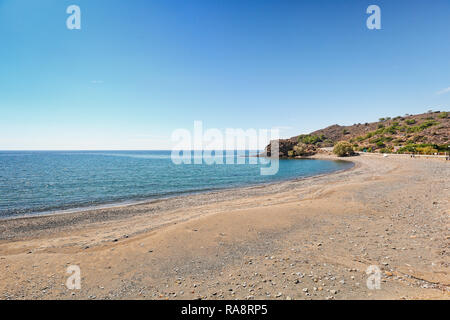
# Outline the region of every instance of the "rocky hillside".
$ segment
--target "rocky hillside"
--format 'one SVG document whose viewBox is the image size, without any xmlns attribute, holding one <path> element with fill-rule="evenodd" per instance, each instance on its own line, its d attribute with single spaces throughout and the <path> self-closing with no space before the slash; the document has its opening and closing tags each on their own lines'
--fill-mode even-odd
<svg viewBox="0 0 450 320">
<path fill-rule="evenodd" d="M 380 118 L 378 122 L 366 123 L 360 123 L 349 126 L 341 126 L 336 124 L 323 129 L 318 130 L 306 135 L 301 135 L 286 139 L 280 140 L 280 157 L 304 156 L 315 153 L 320 148 L 327 147 L 331 147 L 336 143 L 340 141 L 347 141 L 351 143 L 355 151 L 380 152 L 386 153 L 393 152 L 405 153 L 408 152 L 421 152 L 425 153 L 450 151 L 449 147 L 450 141 L 450 112 L 432 111 L 423 114 L 399 116 L 394 118 Z M 270 145 L 266 148 L 266 154 L 270 156 L 271 152 Z"/>
</svg>

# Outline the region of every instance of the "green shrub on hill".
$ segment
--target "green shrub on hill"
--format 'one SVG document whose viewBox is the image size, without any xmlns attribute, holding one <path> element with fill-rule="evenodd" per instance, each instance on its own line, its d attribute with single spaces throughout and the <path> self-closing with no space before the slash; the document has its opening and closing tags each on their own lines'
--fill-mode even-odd
<svg viewBox="0 0 450 320">
<path fill-rule="evenodd" d="M 419 132 L 424 130 L 432 126 L 438 125 L 440 123 L 434 120 L 428 120 L 417 126 L 408 127 L 406 131 L 409 133 Z"/>
<path fill-rule="evenodd" d="M 319 136 L 311 135 L 301 135 L 298 137 L 298 141 L 299 143 L 310 144 L 316 144 L 323 141 L 325 137 L 323 135 Z"/>
<path fill-rule="evenodd" d="M 401 147 L 397 152 L 398 153 L 417 153 L 415 152 L 424 153 L 428 153 L 445 152 L 449 152 L 450 148 L 446 145 L 426 144 L 427 143 L 417 144 L 410 143 L 405 146 Z"/>
<path fill-rule="evenodd" d="M 448 117 L 448 112 L 441 112 L 438 116 L 439 118 L 444 119 Z"/>
<path fill-rule="evenodd" d="M 440 123 L 434 120 L 430 120 L 428 121 L 427 121 L 423 123 L 418 127 L 422 130 L 423 130 L 429 127 L 439 124 Z"/>
</svg>

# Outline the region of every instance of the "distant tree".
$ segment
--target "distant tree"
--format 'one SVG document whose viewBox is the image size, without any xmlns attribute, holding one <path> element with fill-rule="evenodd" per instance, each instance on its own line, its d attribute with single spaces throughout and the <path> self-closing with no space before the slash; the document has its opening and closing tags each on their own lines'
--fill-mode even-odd
<svg viewBox="0 0 450 320">
<path fill-rule="evenodd" d="M 316 147 L 310 144 L 300 143 L 299 143 L 293 147 L 293 151 L 294 155 L 299 156 L 308 156 L 316 153 Z"/>
<path fill-rule="evenodd" d="M 354 152 L 353 147 L 349 142 L 345 141 L 341 141 L 341 142 L 336 143 L 335 147 L 334 145 L 333 154 L 334 152 L 337 156 L 342 157 L 354 155 Z"/>
<path fill-rule="evenodd" d="M 298 156 L 302 156 L 305 155 L 306 151 L 306 149 L 304 145 L 300 143 L 298 145 L 294 146 L 293 150 L 294 154 Z"/>
</svg>

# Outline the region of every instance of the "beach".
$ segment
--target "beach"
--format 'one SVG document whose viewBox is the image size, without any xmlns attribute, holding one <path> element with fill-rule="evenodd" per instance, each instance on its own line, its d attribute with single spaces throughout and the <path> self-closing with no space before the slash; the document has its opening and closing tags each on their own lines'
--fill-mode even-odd
<svg viewBox="0 0 450 320">
<path fill-rule="evenodd" d="M 355 164 L 351 169 L 319 176 L 270 184 L 183 196 L 130 205 L 60 214 L 0 220 L 0 299 L 289 299 L 450 299 L 449 253 L 450 175 L 449 162 L 442 159 L 411 158 L 406 155 L 363 154 L 345 159 Z M 78 265 L 81 271 L 81 290 L 70 290 L 66 287 L 67 267 Z M 368 289 L 366 269 L 375 265 L 381 272 L 380 289 Z M 319 155 L 314 158 L 336 160 L 335 156 Z"/>
</svg>

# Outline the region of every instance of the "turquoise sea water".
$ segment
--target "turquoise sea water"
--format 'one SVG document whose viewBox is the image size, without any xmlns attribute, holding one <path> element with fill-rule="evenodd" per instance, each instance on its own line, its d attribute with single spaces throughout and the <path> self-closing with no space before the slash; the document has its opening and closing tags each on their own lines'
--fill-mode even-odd
<svg viewBox="0 0 450 320">
<path fill-rule="evenodd" d="M 351 166 L 350 162 L 338 161 L 308 160 L 280 160 L 278 174 L 270 176 L 260 175 L 260 169 L 263 164 L 248 164 L 250 158 L 246 158 L 246 164 L 209 165 L 205 164 L 187 164 L 177 165 L 172 162 L 169 151 L 60 151 L 56 152 L 46 151 L 0 151 L 0 218 L 39 213 L 74 208 L 81 208 L 90 206 L 151 199 L 204 191 L 266 183 L 321 174 L 344 169 Z M 233 158 L 234 162 L 242 156 L 256 154 L 249 152 L 237 152 Z"/>
</svg>

